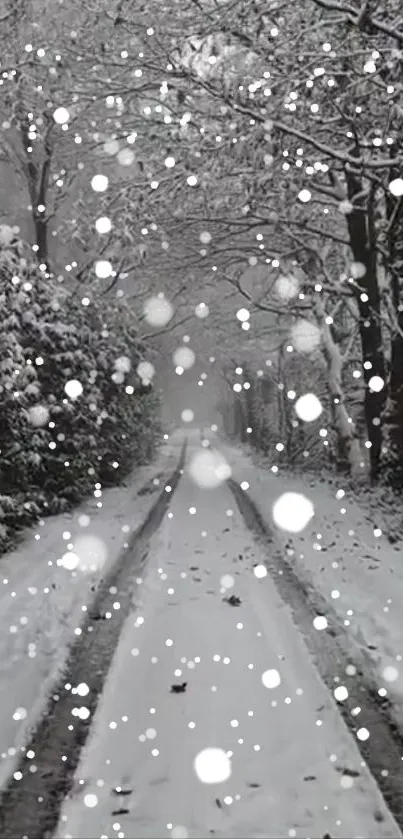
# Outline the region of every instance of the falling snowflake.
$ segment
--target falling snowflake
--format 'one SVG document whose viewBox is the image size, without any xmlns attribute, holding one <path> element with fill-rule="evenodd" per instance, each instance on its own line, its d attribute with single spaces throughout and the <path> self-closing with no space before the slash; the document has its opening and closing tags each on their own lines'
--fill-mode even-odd
<svg viewBox="0 0 403 839">
<path fill-rule="evenodd" d="M 188 370 L 194 365 L 196 358 L 195 354 L 191 348 L 187 347 L 180 347 L 173 353 L 173 361 L 175 366 L 183 368 L 183 370 Z"/>
<path fill-rule="evenodd" d="M 183 422 L 188 423 L 192 422 L 194 418 L 194 412 L 190 409 L 184 409 L 181 414 L 181 418 Z"/>
<path fill-rule="evenodd" d="M 143 361 L 138 364 L 136 372 L 144 384 L 150 383 L 155 373 L 155 369 L 152 363 L 145 361 Z"/>
<path fill-rule="evenodd" d="M 91 181 L 91 185 L 92 189 L 96 192 L 104 192 L 108 189 L 109 181 L 107 176 L 100 174 L 93 176 Z"/>
<path fill-rule="evenodd" d="M 250 314 L 249 312 L 246 308 L 242 308 L 238 310 L 236 314 L 236 318 L 242 323 L 243 323 L 247 322 L 250 318 Z"/>
<path fill-rule="evenodd" d="M 114 365 L 115 369 L 120 373 L 125 374 L 129 373 L 131 369 L 131 359 L 127 356 L 121 356 L 115 360 Z"/>
<path fill-rule="evenodd" d="M 59 107 L 54 111 L 53 116 L 55 122 L 60 125 L 64 125 L 68 123 L 70 118 L 69 111 L 63 107 Z"/>
<path fill-rule="evenodd" d="M 399 197 L 403 196 L 403 178 L 400 177 L 393 180 L 389 183 L 389 190 L 394 197 Z"/>
<path fill-rule="evenodd" d="M 367 270 L 365 265 L 358 261 L 356 261 L 350 264 L 350 273 L 352 278 L 356 280 L 362 279 L 366 274 Z"/>
<path fill-rule="evenodd" d="M 66 394 L 70 399 L 74 400 L 80 397 L 83 393 L 83 388 L 82 384 L 78 380 L 72 379 L 67 382 L 64 389 Z"/>
<path fill-rule="evenodd" d="M 28 409 L 28 415 L 29 421 L 33 426 L 37 427 L 41 427 L 47 424 L 49 417 L 49 411 L 47 407 L 42 405 L 33 406 Z"/>
<path fill-rule="evenodd" d="M 327 628 L 328 626 L 328 622 L 325 616 L 319 615 L 318 615 L 314 618 L 313 623 L 313 625 L 316 630 L 321 631 Z"/>
<path fill-rule="evenodd" d="M 99 279 L 106 279 L 110 277 L 113 271 L 112 264 L 107 260 L 101 260 L 95 263 L 95 273 Z"/>
<path fill-rule="evenodd" d="M 97 795 L 89 793 L 87 793 L 84 797 L 84 803 L 86 807 L 93 808 L 97 806 L 98 802 L 98 800 Z"/>
<path fill-rule="evenodd" d="M 103 568 L 107 559 L 108 555 L 107 549 L 105 543 L 98 537 L 93 534 L 78 535 L 74 543 L 74 555 L 78 560 L 75 566 L 82 572 L 91 572 Z"/>
<path fill-rule="evenodd" d="M 368 60 L 364 65 L 363 69 L 365 73 L 370 74 L 376 73 L 377 68 L 375 62 L 372 60 Z"/>
<path fill-rule="evenodd" d="M 311 393 L 308 393 L 300 396 L 295 405 L 295 410 L 298 417 L 305 422 L 312 422 L 319 418 L 323 410 L 321 402 L 315 394 Z"/>
<path fill-rule="evenodd" d="M 298 195 L 299 200 L 303 203 L 308 203 L 311 199 L 312 196 L 310 191 L 307 189 L 302 189 Z"/>
<path fill-rule="evenodd" d="M 231 469 L 224 456 L 219 453 L 208 450 L 204 450 L 194 454 L 189 462 L 188 471 L 195 484 L 204 489 L 212 489 L 217 487 L 231 477 Z"/>
<path fill-rule="evenodd" d="M 269 669 L 262 674 L 261 679 L 262 683 L 266 688 L 271 689 L 277 688 L 281 683 L 281 678 L 279 672 L 275 669 Z"/>
<path fill-rule="evenodd" d="M 299 282 L 297 278 L 291 275 L 281 275 L 277 280 L 275 284 L 275 288 L 276 292 L 280 298 L 286 301 L 290 300 L 297 296 L 299 292 Z"/>
<path fill-rule="evenodd" d="M 152 297 L 147 300 L 144 305 L 143 310 L 144 317 L 148 324 L 154 327 L 163 327 L 167 325 L 173 317 L 174 311 L 173 307 L 169 301 L 164 297 L 155 296 L 157 297 Z"/>
<path fill-rule="evenodd" d="M 220 584 L 222 588 L 226 590 L 232 588 L 235 584 L 235 580 L 233 576 L 229 574 L 225 574 L 221 577 L 220 582 Z"/>
<path fill-rule="evenodd" d="M 135 159 L 135 155 L 133 151 L 128 148 L 124 148 L 118 152 L 117 157 L 118 163 L 123 166 L 128 166 L 132 165 Z"/>
<path fill-rule="evenodd" d="M 384 388 L 385 384 L 383 378 L 377 375 L 375 375 L 370 378 L 368 385 L 371 391 L 375 392 L 379 392 Z"/>
<path fill-rule="evenodd" d="M 209 307 L 203 302 L 199 304 L 198 304 L 195 309 L 195 314 L 199 319 L 203 319 L 209 316 Z"/>
<path fill-rule="evenodd" d="M 103 149 L 106 155 L 112 156 L 116 155 L 119 151 L 120 145 L 119 146 L 119 141 L 115 139 L 108 139 L 103 145 Z"/>
<path fill-rule="evenodd" d="M 390 665 L 385 667 L 382 673 L 383 679 L 388 682 L 393 682 L 397 680 L 399 676 L 399 673 L 396 667 Z"/>
<path fill-rule="evenodd" d="M 211 784 L 222 783 L 229 779 L 232 771 L 231 762 L 225 751 L 219 748 L 207 748 L 198 753 L 194 762 L 194 768 L 197 776 L 202 783 Z"/>
<path fill-rule="evenodd" d="M 64 568 L 71 571 L 76 569 L 81 561 L 78 555 L 70 551 L 63 555 L 58 564 L 59 564 Z"/>
<path fill-rule="evenodd" d="M 321 341 L 321 336 L 320 329 L 314 324 L 306 320 L 299 320 L 291 329 L 291 337 L 295 348 L 301 352 L 308 353 L 313 352 L 319 345 Z"/>
<path fill-rule="evenodd" d="M 345 701 L 348 697 L 349 696 L 347 688 L 344 686 L 339 686 L 335 688 L 334 693 L 335 699 L 340 702 L 341 702 Z"/>
<path fill-rule="evenodd" d="M 287 532 L 296 533 L 300 532 L 308 525 L 314 514 L 314 508 L 312 502 L 305 496 L 299 493 L 290 492 L 286 492 L 277 499 L 273 506 L 272 514 L 276 525 Z"/>
<path fill-rule="evenodd" d="M 97 219 L 95 223 L 96 230 L 100 234 L 106 234 L 110 232 L 112 228 L 112 222 L 108 217 L 104 216 Z"/>
<path fill-rule="evenodd" d="M 27 710 L 23 707 L 17 707 L 13 714 L 13 719 L 16 721 L 20 721 L 26 719 L 27 715 Z"/>
</svg>

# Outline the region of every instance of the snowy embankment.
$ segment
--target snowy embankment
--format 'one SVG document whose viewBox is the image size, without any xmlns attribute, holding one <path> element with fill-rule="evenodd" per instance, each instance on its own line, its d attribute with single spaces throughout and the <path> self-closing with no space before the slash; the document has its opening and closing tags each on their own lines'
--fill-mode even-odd
<svg viewBox="0 0 403 839">
<path fill-rule="evenodd" d="M 278 543 L 283 549 L 287 561 L 293 565 L 298 576 L 307 581 L 329 602 L 348 631 L 351 638 L 363 654 L 377 681 L 378 689 L 394 703 L 396 714 L 402 717 L 403 681 L 402 617 L 403 609 L 403 539 L 392 546 L 382 531 L 379 520 L 374 520 L 368 507 L 343 488 L 343 481 L 326 482 L 313 477 L 294 477 L 281 471 L 273 473 L 268 462 L 252 460 L 250 453 L 225 445 L 220 445 L 232 467 L 233 476 L 238 482 L 247 481 L 249 487 L 247 491 L 269 526 L 274 528 Z M 290 533 L 274 525 L 273 518 L 273 506 L 277 499 L 286 492 L 298 493 L 313 503 L 314 516 L 305 529 L 298 533 Z M 289 520 L 292 526 L 297 511 L 291 508 Z"/>
<path fill-rule="evenodd" d="M 17 549 L 0 557 L 0 787 L 11 773 L 20 748 L 26 742 L 28 733 L 41 713 L 51 686 L 64 664 L 69 644 L 80 631 L 79 627 L 98 581 L 104 572 L 112 566 L 134 532 L 140 525 L 155 502 L 159 490 L 179 459 L 181 438 L 163 445 L 154 463 L 140 469 L 120 487 L 94 492 L 94 498 L 86 501 L 73 512 L 48 518 L 29 530 Z M 66 568 L 59 563 L 63 556 Z"/>
<path fill-rule="evenodd" d="M 401 836 L 359 751 L 356 738 L 343 724 L 336 701 L 321 681 L 289 611 L 264 567 L 265 554 L 247 529 L 227 484 L 211 489 L 201 489 L 185 474 L 172 500 L 171 508 L 151 542 L 147 570 L 138 594 L 136 614 L 128 616 L 75 776 L 75 784 L 64 804 L 55 837 L 79 839 L 85 836 L 125 839 L 193 839 L 210 836 L 232 839 L 287 837 L 392 837 Z M 234 471 L 245 469 L 249 462 L 241 460 Z M 273 487 L 274 496 L 282 484 Z"/>
</svg>

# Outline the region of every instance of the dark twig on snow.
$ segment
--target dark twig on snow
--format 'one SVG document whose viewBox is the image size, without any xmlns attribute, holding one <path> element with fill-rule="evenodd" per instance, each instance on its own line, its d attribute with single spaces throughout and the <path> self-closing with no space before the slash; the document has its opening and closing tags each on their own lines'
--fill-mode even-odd
<svg viewBox="0 0 403 839">
<path fill-rule="evenodd" d="M 177 694 L 178 693 L 182 693 L 186 691 L 187 683 L 188 682 L 183 682 L 182 684 L 176 685 L 175 684 L 171 685 L 171 689 L 170 692 L 173 693 Z"/>
</svg>

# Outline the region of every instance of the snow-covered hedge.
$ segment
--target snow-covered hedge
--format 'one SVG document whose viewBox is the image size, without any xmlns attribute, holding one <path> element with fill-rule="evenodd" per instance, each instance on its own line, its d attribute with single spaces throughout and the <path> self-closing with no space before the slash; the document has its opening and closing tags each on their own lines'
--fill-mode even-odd
<svg viewBox="0 0 403 839">
<path fill-rule="evenodd" d="M 0 238 L 0 549 L 7 547 L 13 532 L 39 515 L 56 512 L 78 502 L 99 483 L 103 486 L 118 483 L 134 465 L 149 460 L 159 437 L 158 399 L 153 391 L 142 386 L 136 370 L 142 352 L 133 325 L 117 305 L 94 299 L 84 306 L 80 297 L 66 293 L 63 286 L 46 277 L 36 264 L 27 246 L 11 233 L 6 236 L 2 228 Z"/>
</svg>

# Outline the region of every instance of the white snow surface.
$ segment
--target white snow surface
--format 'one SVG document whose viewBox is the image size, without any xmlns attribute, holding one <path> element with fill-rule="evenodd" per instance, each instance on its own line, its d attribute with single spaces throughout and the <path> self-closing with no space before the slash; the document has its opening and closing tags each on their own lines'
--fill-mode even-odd
<svg viewBox="0 0 403 839">
<path fill-rule="evenodd" d="M 386 690 L 389 697 L 395 704 L 395 713 L 403 721 L 402 705 L 403 695 L 403 651 L 402 638 L 403 585 L 402 540 L 389 544 L 380 509 L 377 517 L 344 486 L 343 480 L 319 481 L 314 475 L 303 478 L 288 475 L 279 468 L 279 472 L 273 474 L 270 461 L 252 459 L 248 450 L 220 444 L 220 448 L 231 464 L 233 477 L 240 482 L 245 481 L 249 483 L 248 493 L 261 512 L 265 521 L 275 530 L 277 540 L 299 576 L 311 582 L 313 586 L 329 603 L 347 627 L 352 641 L 364 655 L 380 689 Z M 314 516 L 302 533 L 288 533 L 275 526 L 272 513 L 274 502 L 285 492 L 301 493 L 311 501 L 314 507 Z M 397 678 L 392 682 L 385 678 L 391 666 Z"/>
<path fill-rule="evenodd" d="M 147 574 L 138 592 L 137 609 L 127 618 L 76 774 L 74 787 L 62 809 L 56 837 L 129 837 L 135 839 L 226 837 L 237 838 L 312 837 L 397 837 L 401 835 L 359 753 L 358 745 L 343 723 L 335 701 L 318 676 L 300 636 L 269 575 L 258 578 L 253 572 L 253 563 L 265 564 L 265 556 L 245 527 L 226 483 L 214 489 L 199 489 L 186 472 L 172 500 L 171 509 L 151 542 Z M 196 774 L 193 761 L 207 748 L 221 749 L 231 760 L 231 776 L 222 783 L 203 783 Z M 241 477 L 250 481 L 254 472 L 247 459 L 232 457 L 235 470 L 249 472 Z M 242 600 L 238 608 L 222 601 L 223 597 L 233 594 Z M 171 685 L 187 682 L 186 692 L 171 693 Z M 360 773 L 346 781 L 343 770 Z M 282 484 L 273 482 L 273 499 Z M 128 795 L 115 794 L 119 788 Z"/>
<path fill-rule="evenodd" d="M 176 438 L 162 446 L 156 461 L 151 465 L 139 469 L 120 487 L 105 490 L 101 497 L 87 500 L 72 513 L 54 516 L 43 520 L 42 525 L 29 530 L 16 549 L 0 557 L 0 787 L 5 783 L 18 759 L 18 751 L 27 739 L 27 734 L 41 713 L 50 688 L 66 660 L 68 648 L 80 623 L 92 594 L 91 587 L 116 560 L 131 534 L 143 521 L 156 499 L 159 487 L 150 494 L 138 495 L 138 491 L 158 474 L 168 477 L 178 461 L 180 449 Z M 57 560 L 74 547 L 76 540 L 83 536 L 99 541 L 107 561 L 102 569 L 91 573 L 71 572 L 57 565 Z M 79 524 L 83 515 L 90 521 L 86 527 Z"/>
</svg>

